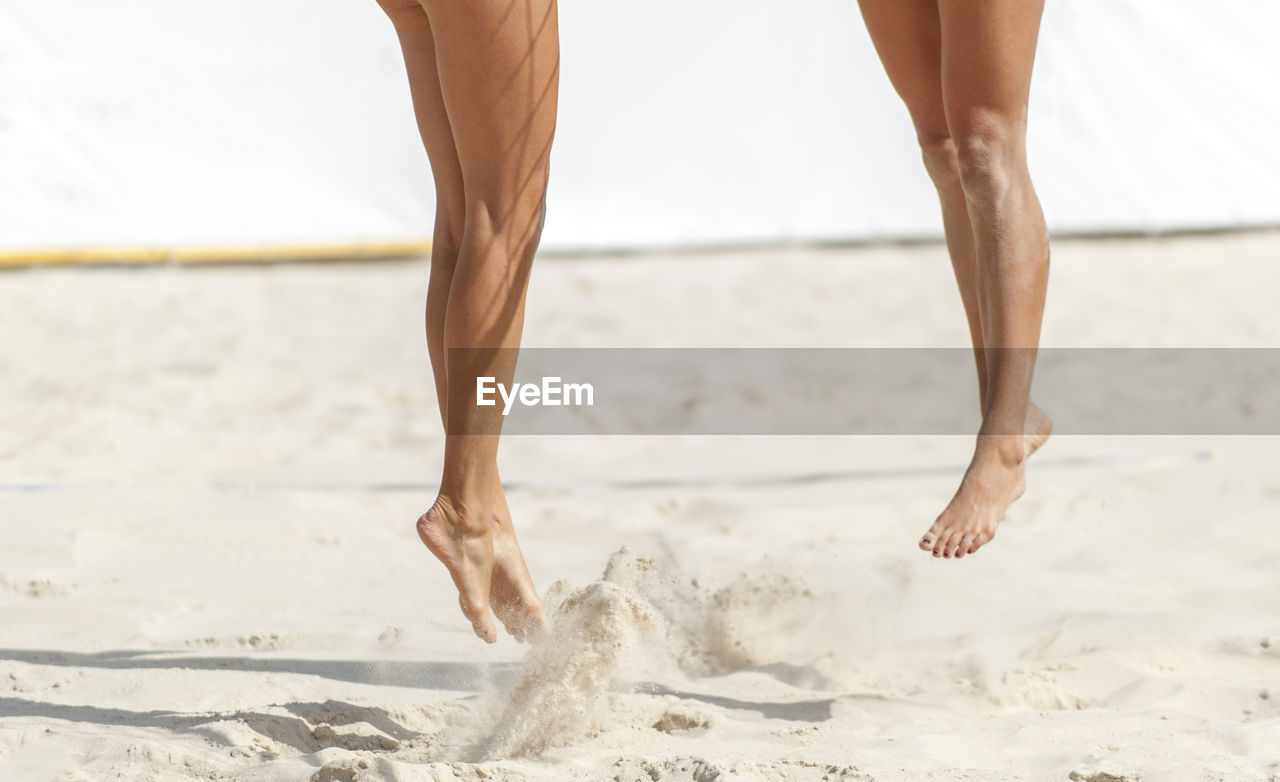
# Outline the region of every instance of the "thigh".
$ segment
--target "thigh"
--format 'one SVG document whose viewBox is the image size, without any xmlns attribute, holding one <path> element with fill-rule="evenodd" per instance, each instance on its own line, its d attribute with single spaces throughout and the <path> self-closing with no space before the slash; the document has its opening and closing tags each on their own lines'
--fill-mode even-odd
<svg viewBox="0 0 1280 782">
<path fill-rule="evenodd" d="M 481 205 L 492 214 L 541 208 L 556 117 L 558 93 L 559 53 L 556 0 L 422 0 L 431 24 L 442 97 L 448 115 L 464 181 L 468 210 Z"/>
<path fill-rule="evenodd" d="M 457 151 L 442 95 L 437 69 L 435 47 L 430 23 L 425 11 L 417 0 L 378 0 L 393 22 L 400 42 L 408 74 L 416 122 L 427 153 L 436 189 L 437 207 L 447 218 L 444 227 L 453 229 L 460 233 L 463 214 L 463 185 Z"/>
<path fill-rule="evenodd" d="M 942 94 L 942 34 L 937 0 L 860 0 L 859 5 L 869 34 L 892 85 L 906 105 L 922 141 L 947 135 L 947 127 Z"/>
<path fill-rule="evenodd" d="M 1044 0 L 939 0 L 943 46 L 942 79 L 943 96 L 949 125 L 954 135 L 983 135 L 1011 127 L 1024 128 L 1033 66 Z"/>
</svg>

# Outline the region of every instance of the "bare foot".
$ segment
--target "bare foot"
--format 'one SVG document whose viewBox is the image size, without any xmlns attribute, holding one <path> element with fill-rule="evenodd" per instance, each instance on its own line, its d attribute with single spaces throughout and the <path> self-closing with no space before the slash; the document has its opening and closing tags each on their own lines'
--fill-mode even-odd
<svg viewBox="0 0 1280 782">
<path fill-rule="evenodd" d="M 490 613 L 490 595 L 495 556 L 493 521 L 441 495 L 417 522 L 417 530 L 420 538 L 430 551 L 445 565 L 459 592 L 459 601 L 463 614 L 470 621 L 477 636 L 489 643 L 496 643 L 497 635 Z"/>
<path fill-rule="evenodd" d="M 490 601 L 495 614 L 510 634 L 518 641 L 536 642 L 546 635 L 550 628 L 544 614 L 542 604 L 519 547 L 504 493 L 499 489 L 495 503 L 497 510 L 494 516 L 493 541 L 494 560 L 490 591 Z"/>
<path fill-rule="evenodd" d="M 1020 455 L 1000 454 L 997 448 L 979 446 L 955 496 L 922 539 L 919 548 L 933 554 L 934 558 L 961 558 L 976 551 L 992 539 L 1010 504 L 1025 492 L 1025 461 L 1047 441 L 1053 429 L 1052 420 L 1035 403 L 1029 403 Z"/>
</svg>

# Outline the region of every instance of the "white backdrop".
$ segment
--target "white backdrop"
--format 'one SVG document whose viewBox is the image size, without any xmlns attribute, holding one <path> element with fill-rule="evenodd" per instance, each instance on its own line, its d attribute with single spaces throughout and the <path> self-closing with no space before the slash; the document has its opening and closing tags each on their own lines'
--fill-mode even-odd
<svg viewBox="0 0 1280 782">
<path fill-rule="evenodd" d="M 411 240 L 429 236 L 433 206 L 426 160 L 416 137 L 403 70 L 392 29 L 373 0 L 114 0 L 0 0 L 0 249 L 109 245 L 180 246 Z M 560 249 L 655 247 L 729 243 L 937 236 L 940 222 L 907 119 L 876 62 L 853 0 L 658 0 L 627 4 L 605 0 L 561 0 L 562 89 L 545 246 Z M 1248 1 L 1049 0 L 1034 86 L 1030 145 L 1033 172 L 1054 231 L 1148 231 L 1280 224 L 1279 55 L 1275 40 L 1280 4 Z"/>
</svg>

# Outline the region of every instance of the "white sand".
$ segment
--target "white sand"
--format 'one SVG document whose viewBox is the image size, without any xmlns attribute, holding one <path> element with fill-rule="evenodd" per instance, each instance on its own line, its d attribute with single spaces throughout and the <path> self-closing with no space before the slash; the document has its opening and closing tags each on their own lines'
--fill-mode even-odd
<svg viewBox="0 0 1280 782">
<path fill-rule="evenodd" d="M 988 550 L 962 562 L 932 561 L 913 546 L 953 490 L 968 453 L 968 438 L 510 438 L 503 470 L 528 560 L 556 613 L 560 636 L 531 655 L 509 639 L 487 648 L 469 634 L 446 575 L 416 540 L 411 523 L 431 499 L 441 443 L 421 336 L 422 263 L 189 270 L 42 270 L 0 277 L 0 780 L 315 780 L 322 782 L 450 780 L 1280 780 L 1280 439 L 1257 437 L 1057 437 L 1032 463 L 1029 488 Z M 930 247 L 732 252 L 712 256 L 540 261 L 532 292 L 527 344 L 543 346 L 957 346 L 966 334 L 941 247 Z M 1056 244 L 1047 345 L 1280 346 L 1280 234 Z"/>
</svg>

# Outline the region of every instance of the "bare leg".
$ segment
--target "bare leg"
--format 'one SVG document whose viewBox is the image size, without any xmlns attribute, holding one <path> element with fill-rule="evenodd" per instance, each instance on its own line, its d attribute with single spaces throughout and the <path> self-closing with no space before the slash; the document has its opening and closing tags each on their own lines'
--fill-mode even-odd
<svg viewBox="0 0 1280 782">
<path fill-rule="evenodd" d="M 425 545 L 445 564 L 457 586 L 462 609 L 481 639 L 496 641 L 490 608 L 518 640 L 537 637 L 547 629 L 542 607 L 518 546 L 496 466 L 501 411 L 474 406 L 476 377 L 489 375 L 510 383 L 523 323 L 524 298 L 533 257 L 540 237 L 551 142 L 554 131 L 558 77 L 558 38 L 554 0 L 476 0 L 462 4 L 448 0 L 379 0 L 395 24 L 405 55 L 418 123 L 431 161 L 438 201 L 427 309 L 427 337 L 447 441 L 440 495 L 416 526 Z"/>
<path fill-rule="evenodd" d="M 861 0 L 862 14 L 894 87 L 909 108 L 927 168 L 939 194 L 948 249 L 965 310 L 975 354 L 984 422 L 975 457 L 956 496 L 923 540 L 920 547 L 942 557 L 962 557 L 990 540 L 1009 503 L 1022 493 L 1024 460 L 1044 443 L 1053 428 L 1050 419 L 1028 398 L 1047 275 L 1047 236 L 1026 168 L 1024 148 L 1026 101 L 1040 10 L 1039 3 L 1019 0 L 981 0 L 945 15 L 938 0 Z M 988 161 L 997 145 L 1001 149 L 999 161 Z"/>
</svg>

